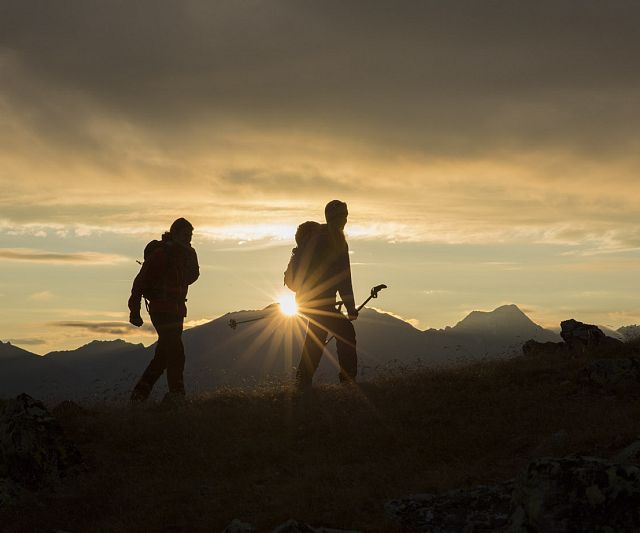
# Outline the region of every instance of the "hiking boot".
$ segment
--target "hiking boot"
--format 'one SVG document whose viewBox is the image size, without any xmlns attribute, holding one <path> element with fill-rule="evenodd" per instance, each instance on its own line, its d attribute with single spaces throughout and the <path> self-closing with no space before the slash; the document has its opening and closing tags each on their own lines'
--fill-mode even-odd
<svg viewBox="0 0 640 533">
<path fill-rule="evenodd" d="M 313 389 L 312 383 L 310 382 L 305 382 L 297 380 L 296 379 L 295 386 L 295 394 L 298 395 L 307 395 L 311 393 Z"/>
<path fill-rule="evenodd" d="M 131 394 L 129 400 L 129 405 L 134 406 L 140 405 L 144 403 L 147 399 L 147 395 L 143 394 L 141 391 L 134 389 Z"/>
<path fill-rule="evenodd" d="M 186 401 L 185 392 L 176 392 L 168 391 L 164 396 L 161 403 L 163 406 L 170 407 L 178 407 L 185 406 L 187 402 Z"/>
</svg>

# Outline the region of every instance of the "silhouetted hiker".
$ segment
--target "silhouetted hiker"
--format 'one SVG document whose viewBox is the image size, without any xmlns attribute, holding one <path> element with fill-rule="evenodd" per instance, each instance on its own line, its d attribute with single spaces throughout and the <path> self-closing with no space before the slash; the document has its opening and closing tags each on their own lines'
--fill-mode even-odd
<svg viewBox="0 0 640 533">
<path fill-rule="evenodd" d="M 357 373 L 357 359 L 355 330 L 351 321 L 357 319 L 358 314 L 353 293 L 348 247 L 343 230 L 347 221 L 348 212 L 346 203 L 334 199 L 325 206 L 326 225 L 307 221 L 299 227 L 296 236 L 297 248 L 293 251 L 290 263 L 285 274 L 285 284 L 296 292 L 296 299 L 301 313 L 310 319 L 296 376 L 297 385 L 301 388 L 309 387 L 320 361 L 328 334 L 335 335 L 340 369 L 339 378 L 341 382 L 353 382 Z M 336 293 L 337 291 L 348 312 L 348 318 L 336 309 Z"/>
<path fill-rule="evenodd" d="M 147 307 L 153 324 L 158 334 L 158 339 L 154 357 L 133 390 L 130 399 L 132 403 L 144 401 L 148 398 L 155 383 L 166 368 L 169 392 L 166 398 L 170 400 L 183 400 L 185 393 L 183 375 L 185 356 L 182 341 L 183 322 L 186 315 L 186 298 L 189 285 L 195 282 L 199 276 L 199 267 L 196 252 L 191 246 L 193 227 L 185 218 L 179 218 L 173 222 L 169 232 L 163 233 L 161 241 L 153 240 L 146 246 L 144 253 L 144 262 L 138 274 L 134 280 L 128 304 L 130 311 L 130 322 L 139 328 L 143 323 L 140 313 L 142 296 L 148 303 Z"/>
</svg>

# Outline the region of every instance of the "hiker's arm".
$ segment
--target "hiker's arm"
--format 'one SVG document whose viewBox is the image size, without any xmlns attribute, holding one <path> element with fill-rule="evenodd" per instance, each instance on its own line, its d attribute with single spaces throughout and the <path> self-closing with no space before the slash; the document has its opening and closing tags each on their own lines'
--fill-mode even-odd
<svg viewBox="0 0 640 533">
<path fill-rule="evenodd" d="M 187 285 L 194 283 L 199 277 L 199 267 L 197 255 L 195 249 L 189 246 L 187 256 L 185 263 L 184 279 Z"/>
<path fill-rule="evenodd" d="M 358 312 L 356 308 L 353 290 L 351 272 L 350 261 L 347 247 L 340 259 L 341 278 L 342 278 L 338 286 L 338 291 L 341 299 L 344 303 L 349 316 L 352 320 L 358 317 Z"/>
</svg>

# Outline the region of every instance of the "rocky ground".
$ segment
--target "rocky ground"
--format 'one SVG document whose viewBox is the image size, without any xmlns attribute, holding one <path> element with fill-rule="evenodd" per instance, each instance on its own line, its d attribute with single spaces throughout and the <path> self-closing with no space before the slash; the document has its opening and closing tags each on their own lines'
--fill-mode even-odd
<svg viewBox="0 0 640 533">
<path fill-rule="evenodd" d="M 116 405 L 79 406 L 68 401 L 48 408 L 26 395 L 0 403 L 0 521 L 3 531 L 228 531 L 325 532 L 339 530 L 364 531 L 637 531 L 640 526 L 640 381 L 637 345 L 609 342 L 593 332 L 581 337 L 567 333 L 559 346 L 526 348 L 523 355 L 508 361 L 482 363 L 446 370 L 406 369 L 362 387 L 325 386 L 301 397 L 285 386 L 221 390 L 179 406 L 149 405 L 135 410 Z M 568 324 L 582 336 L 586 325 Z"/>
</svg>

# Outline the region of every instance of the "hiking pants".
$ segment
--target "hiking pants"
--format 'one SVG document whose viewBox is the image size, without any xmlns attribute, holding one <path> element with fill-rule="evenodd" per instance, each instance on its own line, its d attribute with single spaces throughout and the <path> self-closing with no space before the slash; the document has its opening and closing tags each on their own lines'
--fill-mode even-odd
<svg viewBox="0 0 640 533">
<path fill-rule="evenodd" d="M 152 322 L 158 334 L 158 340 L 155 351 L 155 355 L 147 367 L 132 393 L 141 399 L 147 399 L 155 383 L 166 369 L 168 386 L 170 392 L 181 394 L 185 394 L 183 375 L 185 360 L 184 348 L 181 337 L 183 329 L 183 317 L 174 313 L 162 313 L 158 312 L 150 314 Z"/>
<path fill-rule="evenodd" d="M 354 327 L 351 321 L 341 313 L 337 312 L 334 308 L 308 312 L 309 321 L 300 361 L 296 374 L 296 380 L 299 385 L 310 385 L 323 353 L 324 345 L 328 335 L 334 335 L 336 339 L 338 360 L 340 368 L 339 378 L 341 382 L 356 380 L 357 368 L 356 335 Z"/>
</svg>

